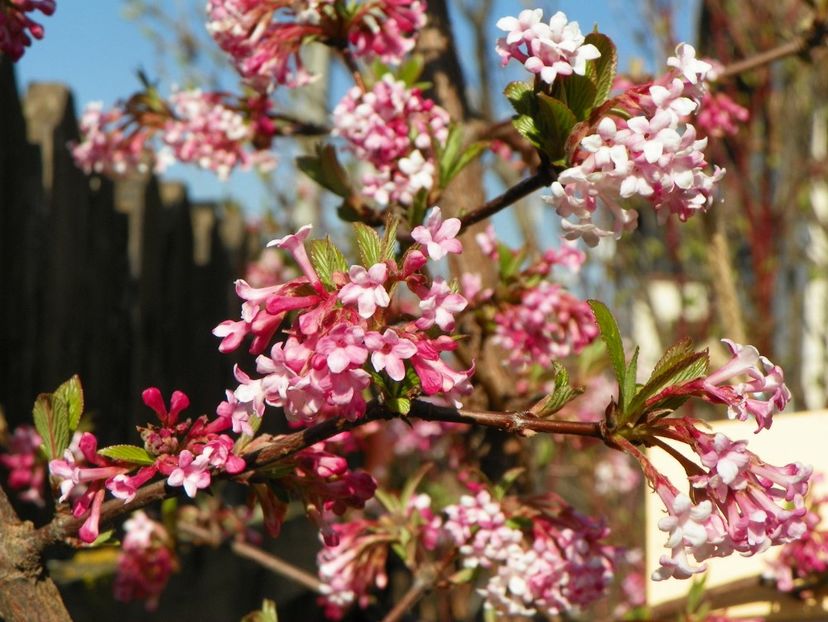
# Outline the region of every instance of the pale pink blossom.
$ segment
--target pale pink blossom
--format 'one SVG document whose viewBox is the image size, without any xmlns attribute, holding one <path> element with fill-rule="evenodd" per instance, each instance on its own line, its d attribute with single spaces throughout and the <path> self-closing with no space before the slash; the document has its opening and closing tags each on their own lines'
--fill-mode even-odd
<svg viewBox="0 0 828 622">
<path fill-rule="evenodd" d="M 176 487 L 183 486 L 186 493 L 189 497 L 194 498 L 198 490 L 206 488 L 211 484 L 211 476 L 209 472 L 209 464 L 207 458 L 200 456 L 196 457 L 188 450 L 183 450 L 178 457 L 178 467 L 173 470 L 169 475 L 167 479 L 168 485 Z"/>
<path fill-rule="evenodd" d="M 402 381 L 405 376 L 405 367 L 404 360 L 409 359 L 417 352 L 417 347 L 412 341 L 406 338 L 401 338 L 394 330 L 389 328 L 382 334 L 375 332 L 370 332 L 365 335 L 365 345 L 371 353 L 371 361 L 374 368 L 377 372 L 385 370 L 389 377 L 397 382 Z"/>
<path fill-rule="evenodd" d="M 384 286 L 388 273 L 388 269 L 386 263 L 377 263 L 367 270 L 363 266 L 352 265 L 348 273 L 350 282 L 339 291 L 338 297 L 345 305 L 357 305 L 360 317 L 367 319 L 373 316 L 376 312 L 377 307 L 386 308 L 390 303 L 390 298 Z"/>
<path fill-rule="evenodd" d="M 440 207 L 434 207 L 429 212 L 423 225 L 415 227 L 411 234 L 412 238 L 417 242 L 426 247 L 428 254 L 432 260 L 439 260 L 449 253 L 462 253 L 462 243 L 456 238 L 462 224 L 458 218 L 450 218 L 443 220 Z"/>
<path fill-rule="evenodd" d="M 420 329 L 425 330 L 436 324 L 444 331 L 450 332 L 454 329 L 455 315 L 463 311 L 468 305 L 467 300 L 461 295 L 453 291 L 442 277 L 436 277 L 433 281 L 431 287 L 426 296 L 418 303 L 423 315 L 414 324 Z"/>
</svg>

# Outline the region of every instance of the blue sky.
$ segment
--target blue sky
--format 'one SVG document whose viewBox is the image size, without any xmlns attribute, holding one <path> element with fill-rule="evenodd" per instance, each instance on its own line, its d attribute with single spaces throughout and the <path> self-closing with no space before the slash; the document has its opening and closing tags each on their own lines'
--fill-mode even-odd
<svg viewBox="0 0 828 622">
<path fill-rule="evenodd" d="M 106 105 L 137 91 L 136 69 L 143 67 L 152 74 L 162 62 L 150 40 L 142 34 L 137 24 L 124 18 L 124 2 L 117 0 L 59 0 L 56 15 L 42 20 L 46 31 L 45 39 L 34 44 L 17 65 L 18 83 L 22 92 L 30 81 L 57 81 L 69 84 L 75 94 L 78 110 L 87 102 L 101 99 Z M 615 41 L 619 49 L 620 67 L 625 69 L 634 58 L 640 58 L 644 52 L 636 43 L 634 31 L 640 20 L 632 0 L 563 0 L 559 2 L 542 2 L 536 5 L 544 8 L 547 15 L 559 9 L 580 23 L 582 30 L 589 31 L 595 24 Z M 182 179 L 188 183 L 191 197 L 198 199 L 217 199 L 233 197 L 239 200 L 251 215 L 259 214 L 268 202 L 267 195 L 253 173 L 236 173 L 224 184 L 212 175 L 189 166 L 176 166 L 164 174 L 167 179 Z M 676 24 L 678 39 L 692 41 L 691 28 L 696 0 L 683 0 Z M 497 36 L 494 24 L 499 17 L 517 13 L 526 4 L 511 0 L 496 0 L 490 21 L 492 47 Z M 168 6 L 190 4 L 196 14 L 205 0 L 177 0 Z M 468 33 L 460 30 L 457 45 L 461 50 L 469 44 Z M 168 61 L 164 67 L 174 80 L 178 69 L 174 61 Z M 504 71 L 502 84 L 521 75 Z M 232 85 L 233 76 L 224 77 Z M 648 66 L 651 59 L 643 58 Z"/>
</svg>

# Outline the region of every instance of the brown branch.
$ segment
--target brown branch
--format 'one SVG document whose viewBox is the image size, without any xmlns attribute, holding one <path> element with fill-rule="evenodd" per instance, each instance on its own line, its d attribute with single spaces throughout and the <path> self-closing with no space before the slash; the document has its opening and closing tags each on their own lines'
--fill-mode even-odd
<svg viewBox="0 0 828 622">
<path fill-rule="evenodd" d="M 495 214 L 535 191 L 551 184 L 557 177 L 556 171 L 543 169 L 533 175 L 524 179 L 501 194 L 478 208 L 465 214 L 460 218 L 462 230 Z"/>
<path fill-rule="evenodd" d="M 415 578 L 414 582 L 403 596 L 394 606 L 385 617 L 382 618 L 382 622 L 399 622 L 411 609 L 433 586 L 433 582 L 419 578 Z"/>
<path fill-rule="evenodd" d="M 511 413 L 467 410 L 436 406 L 422 401 L 414 401 L 409 415 L 423 420 L 472 424 L 524 435 L 531 432 L 560 434 L 604 438 L 600 424 L 571 421 L 560 421 L 536 418 L 527 411 Z M 247 460 L 251 469 L 233 477 L 241 480 L 250 479 L 274 464 L 304 449 L 341 433 L 378 420 L 388 420 L 401 416 L 385 409 L 382 405 L 373 403 L 362 418 L 355 421 L 339 418 L 327 420 L 301 431 L 275 438 Z M 125 503 L 116 498 L 103 504 L 101 515 L 101 525 L 118 517 L 178 493 L 176 489 L 168 488 L 163 480 L 141 487 L 132 501 Z M 33 546 L 39 550 L 76 533 L 85 521 L 85 517 L 75 518 L 67 514 L 62 514 L 32 534 Z"/>
<path fill-rule="evenodd" d="M 278 557 L 260 548 L 239 540 L 235 540 L 229 543 L 229 548 L 238 556 L 252 561 L 282 577 L 289 579 L 318 594 L 322 594 L 322 584 L 314 575 L 285 561 Z M 220 541 L 215 535 L 206 529 L 186 523 L 182 523 L 177 526 L 178 531 L 203 541 L 211 546 L 218 546 Z"/>
<path fill-rule="evenodd" d="M 330 134 L 331 128 L 325 125 L 299 119 L 289 115 L 280 113 L 270 115 L 270 119 L 278 123 L 277 131 L 279 136 L 289 137 L 292 136 L 324 136 Z"/>
<path fill-rule="evenodd" d="M 828 24 L 822 20 L 815 20 L 807 33 L 798 37 L 791 41 L 745 59 L 733 63 L 725 67 L 718 75 L 716 79 L 719 80 L 764 66 L 786 57 L 804 53 L 822 45 L 828 35 Z"/>
</svg>

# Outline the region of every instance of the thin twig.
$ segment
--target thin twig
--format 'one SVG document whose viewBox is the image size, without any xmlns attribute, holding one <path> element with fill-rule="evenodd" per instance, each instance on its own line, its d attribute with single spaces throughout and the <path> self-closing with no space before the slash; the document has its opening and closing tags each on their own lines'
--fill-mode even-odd
<svg viewBox="0 0 828 622">
<path fill-rule="evenodd" d="M 267 551 L 243 541 L 234 540 L 229 543 L 229 548 L 240 557 L 248 559 L 281 576 L 297 583 L 318 594 L 323 592 L 321 582 L 312 574 L 287 562 Z M 178 531 L 204 541 L 213 546 L 218 546 L 220 543 L 212 533 L 206 529 L 187 523 L 182 523 L 177 526 Z"/>
<path fill-rule="evenodd" d="M 495 214 L 535 191 L 552 183 L 557 177 L 556 171 L 544 169 L 525 179 L 513 186 L 497 197 L 489 201 L 482 206 L 460 217 L 462 230 Z"/>
<path fill-rule="evenodd" d="M 715 78 L 719 80 L 764 66 L 786 57 L 802 53 L 822 45 L 828 35 L 828 28 L 823 20 L 815 20 L 808 32 L 788 42 L 766 51 L 762 52 L 743 60 L 737 61 L 727 66 Z"/>
<path fill-rule="evenodd" d="M 433 586 L 433 582 L 424 580 L 416 577 L 409 589 L 382 620 L 382 622 L 399 622 L 411 609 Z"/>
</svg>

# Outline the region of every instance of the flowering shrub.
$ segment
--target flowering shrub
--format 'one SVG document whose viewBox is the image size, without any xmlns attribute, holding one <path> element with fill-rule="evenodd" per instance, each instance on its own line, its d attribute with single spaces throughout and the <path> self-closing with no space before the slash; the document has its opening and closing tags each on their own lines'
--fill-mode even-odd
<svg viewBox="0 0 828 622">
<path fill-rule="evenodd" d="M 708 140 L 733 133 L 747 112 L 722 93 L 707 92 L 713 66 L 686 43 L 678 44 L 664 74 L 642 85 L 616 77 L 617 53 L 611 39 L 597 31 L 586 34 L 560 11 L 544 22 L 541 8 L 499 19 L 496 50 L 506 67 L 513 59 L 529 73 L 529 81 L 509 83 L 504 93 L 515 112 L 513 138 L 540 163 L 531 176 L 474 211 L 458 211 L 444 192 L 491 148 L 510 155 L 510 145 L 473 140 L 420 80 L 422 65 L 411 55 L 428 10 L 423 0 L 305 1 L 208 0 L 206 29 L 239 74 L 245 94 L 176 89 L 165 100 L 151 84 L 108 112 L 92 103 L 81 116 L 81 139 L 71 147 L 76 164 L 87 173 L 121 175 L 189 162 L 225 178 L 238 169 L 275 167 L 275 141 L 299 133 L 333 137 L 296 161 L 297 168 L 342 201 L 337 214 L 354 223 L 347 235 L 313 239 L 311 224 L 270 241 L 264 254 L 235 285 L 241 312 L 213 328 L 220 352 L 237 356 L 233 384 L 212 413 L 183 417 L 191 402 L 183 392 L 146 388 L 141 397 L 156 419 L 138 428 L 140 443 L 101 447 L 85 409 L 77 376 L 35 401 L 34 426 L 19 427 L 7 440 L 0 462 L 20 498 L 43 506 L 47 466 L 57 508 L 55 520 L 35 532 L 38 550 L 56 541 L 99 546 L 113 535 L 101 527 L 129 511 L 115 569 L 114 597 L 155 607 L 178 564 L 177 543 L 220 544 L 261 562 L 262 529 L 275 538 L 296 507 L 319 529 L 318 578 L 270 559 L 270 566 L 316 591 L 328 619 L 343 619 L 354 608 L 382 607 L 398 595 L 393 575 L 410 575 L 411 586 L 384 619 L 395 622 L 428 591 L 477 594 L 487 617 L 571 617 L 588 611 L 617 584 L 627 596 L 618 616 L 642 605 L 644 569 L 636 552 L 616 541 L 608 521 L 575 509 L 531 471 L 542 450 L 529 437 L 547 438 L 549 455 L 571 436 L 603 444 L 613 456 L 588 467 L 599 496 L 634 494 L 642 478 L 664 504 L 665 550 L 651 579 L 688 579 L 705 570 L 709 559 L 784 547 L 774 571 L 781 588 L 825 567 L 817 515 L 805 505 L 813 468 L 802 463 L 772 466 L 748 449 L 748 443 L 709 432 L 685 403 L 714 406 L 763 433 L 792 399 L 781 369 L 752 347 L 724 339 L 731 360 L 711 371 L 708 353 L 684 338 L 666 351 L 648 375 L 638 370 L 639 349 L 627 356 L 616 319 L 602 302 L 582 299 L 567 283 L 589 258 L 576 241 L 592 246 L 637 228 L 639 206 L 649 204 L 659 222 L 684 221 L 713 207 L 724 171 L 709 161 Z M 477 231 L 479 270 L 468 264 L 467 228 L 544 186 L 565 238 L 555 249 L 512 248 L 496 238 L 494 226 Z M 330 46 L 354 81 L 332 110 L 330 127 L 309 125 L 275 110 L 274 89 L 302 87 L 318 77 L 303 65 L 302 50 L 310 44 Z M 36 10 L 50 14 L 55 3 L 0 0 L 0 50 L 16 59 L 40 28 L 24 14 Z M 663 449 L 683 466 L 687 480 L 675 483 L 654 468 L 642 447 Z M 583 375 L 588 391 L 570 381 L 575 357 L 602 357 L 613 375 Z M 184 502 L 157 521 L 140 508 L 172 496 Z M 231 506 L 226 488 L 242 488 L 247 503 Z M 508 443 L 479 432 L 487 427 L 514 436 Z"/>
</svg>

